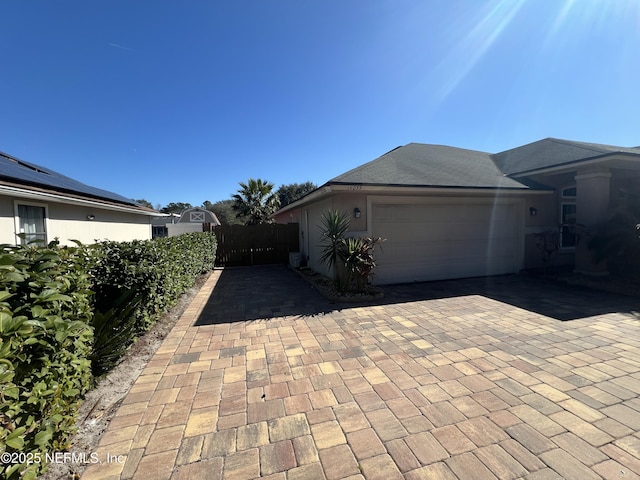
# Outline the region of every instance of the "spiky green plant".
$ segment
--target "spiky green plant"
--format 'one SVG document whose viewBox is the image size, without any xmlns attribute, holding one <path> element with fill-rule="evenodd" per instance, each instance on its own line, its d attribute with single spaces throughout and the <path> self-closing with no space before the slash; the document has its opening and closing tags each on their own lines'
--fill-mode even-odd
<svg viewBox="0 0 640 480">
<path fill-rule="evenodd" d="M 321 238 L 320 245 L 322 249 L 320 261 L 331 269 L 333 269 L 334 282 L 337 288 L 341 289 L 343 285 L 340 268 L 343 263 L 345 256 L 345 239 L 344 237 L 350 226 L 350 220 L 345 212 L 334 210 L 330 210 L 321 216 L 321 221 L 320 232 Z"/>
</svg>

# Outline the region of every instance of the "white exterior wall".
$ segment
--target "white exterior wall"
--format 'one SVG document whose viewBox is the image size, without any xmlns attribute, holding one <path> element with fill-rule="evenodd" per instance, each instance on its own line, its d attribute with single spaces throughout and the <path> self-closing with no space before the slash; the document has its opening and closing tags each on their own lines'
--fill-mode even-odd
<svg viewBox="0 0 640 480">
<path fill-rule="evenodd" d="M 184 233 L 197 232 L 203 232 L 203 223 L 176 223 L 174 224 L 166 224 L 168 232 L 168 236 L 171 237 L 179 235 Z"/>
<path fill-rule="evenodd" d="M 114 211 L 92 206 L 80 206 L 53 202 L 49 200 L 41 201 L 0 196 L 0 243 L 16 245 L 17 241 L 16 232 L 17 223 L 16 218 L 16 204 L 45 206 L 47 215 L 46 222 L 47 239 L 48 243 L 57 237 L 62 245 L 73 245 L 72 240 L 77 240 L 83 243 L 93 243 L 98 240 L 125 241 L 151 239 L 151 217 L 143 214 Z M 89 220 L 89 216 L 93 216 L 94 220 Z"/>
</svg>

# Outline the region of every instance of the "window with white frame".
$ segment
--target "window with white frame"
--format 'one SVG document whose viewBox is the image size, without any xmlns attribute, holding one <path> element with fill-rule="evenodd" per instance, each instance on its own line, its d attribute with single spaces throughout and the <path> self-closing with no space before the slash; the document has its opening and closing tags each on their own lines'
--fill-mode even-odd
<svg viewBox="0 0 640 480">
<path fill-rule="evenodd" d="M 560 248 L 575 248 L 577 241 L 575 228 L 576 228 L 576 186 L 572 186 L 563 189 L 561 193 L 561 203 L 560 201 L 561 210 L 560 214 L 561 220 L 560 243 Z"/>
<path fill-rule="evenodd" d="M 46 227 L 46 208 L 44 205 L 24 204 L 20 203 L 16 205 L 16 221 L 17 243 L 24 244 L 35 242 L 46 244 L 47 240 Z"/>
</svg>

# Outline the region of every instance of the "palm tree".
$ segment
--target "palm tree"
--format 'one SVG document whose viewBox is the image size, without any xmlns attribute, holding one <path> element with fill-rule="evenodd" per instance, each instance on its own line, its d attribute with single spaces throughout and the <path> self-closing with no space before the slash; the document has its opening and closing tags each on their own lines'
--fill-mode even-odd
<svg viewBox="0 0 640 480">
<path fill-rule="evenodd" d="M 273 190 L 275 185 L 262 179 L 249 179 L 246 184 L 241 182 L 239 184 L 241 188 L 232 197 L 234 201 L 233 207 L 237 217 L 246 217 L 246 225 L 253 225 L 265 223 L 269 223 L 269 215 L 273 214 L 279 207 L 280 203 L 277 195 Z"/>
</svg>

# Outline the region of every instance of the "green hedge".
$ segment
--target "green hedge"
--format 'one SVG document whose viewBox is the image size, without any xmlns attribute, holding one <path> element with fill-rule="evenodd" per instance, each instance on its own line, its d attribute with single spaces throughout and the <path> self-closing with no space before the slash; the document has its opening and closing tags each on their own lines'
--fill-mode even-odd
<svg viewBox="0 0 640 480">
<path fill-rule="evenodd" d="M 93 384 L 94 377 L 108 371 L 140 333 L 146 330 L 194 284 L 198 275 L 213 268 L 216 248 L 215 235 L 207 233 L 191 233 L 165 239 L 117 243 L 107 242 L 70 248 L 51 244 L 47 248 L 0 246 L 0 453 L 23 453 L 34 462 L 0 464 L 0 478 L 34 478 L 40 471 L 47 454 L 64 451 L 68 446 L 80 398 Z"/>
<path fill-rule="evenodd" d="M 30 453 L 31 465 L 19 462 L 0 466 L 0 477 L 17 478 L 22 471 L 26 478 L 34 478 L 40 467 L 39 460 L 52 451 L 64 451 L 67 447 L 67 440 L 72 428 L 80 396 L 88 390 L 92 383 L 91 367 L 89 359 L 94 332 L 89 324 L 91 317 L 89 275 L 73 249 L 56 248 L 21 248 L 2 246 L 0 259 L 0 451 Z"/>
<path fill-rule="evenodd" d="M 216 239 L 213 233 L 187 233 L 178 236 L 147 241 L 121 242 L 102 242 L 87 248 L 93 258 L 91 272 L 93 280 L 93 289 L 96 293 L 95 308 L 96 345 L 101 347 L 92 357 L 94 374 L 99 375 L 109 370 L 120 354 L 117 350 L 125 348 L 141 333 L 147 330 L 164 313 L 194 284 L 198 275 L 214 268 Z"/>
</svg>

